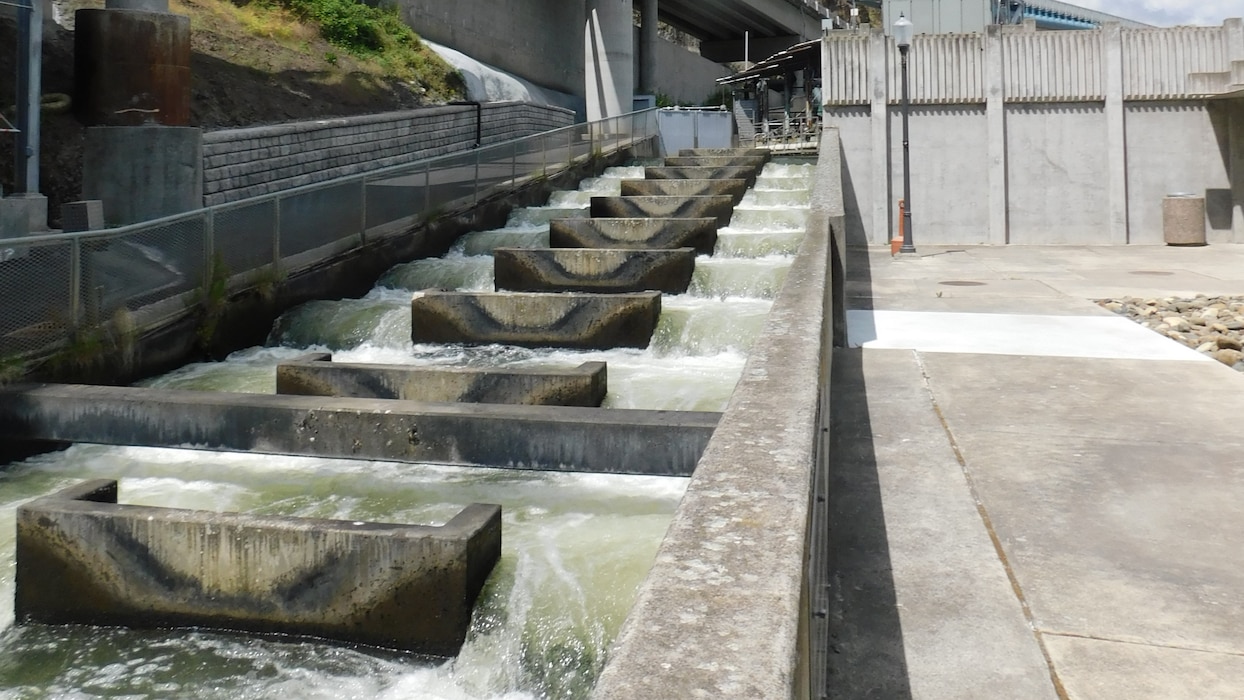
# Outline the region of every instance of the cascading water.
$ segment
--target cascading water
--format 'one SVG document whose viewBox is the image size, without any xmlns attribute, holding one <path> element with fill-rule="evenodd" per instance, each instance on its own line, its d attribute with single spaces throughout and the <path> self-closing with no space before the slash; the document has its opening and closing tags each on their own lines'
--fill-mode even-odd
<svg viewBox="0 0 1244 700">
<path fill-rule="evenodd" d="M 321 698 L 576 698 L 587 696 L 686 485 L 686 479 L 530 472 L 145 448 L 80 445 L 10 466 L 0 478 L 0 698 L 70 697 Z M 80 627 L 13 626 L 15 509 L 20 503 L 87 478 L 119 478 L 123 503 L 278 515 L 439 524 L 473 501 L 503 505 L 504 553 L 480 598 L 467 643 L 456 660 L 437 662 L 294 639 L 260 638 L 196 631 L 145 631 Z M 660 324 L 649 349 L 594 352 L 410 344 L 409 333 L 410 291 L 432 287 L 491 290 L 491 249 L 500 246 L 547 246 L 549 218 L 584 216 L 592 194 L 618 194 L 620 179 L 643 177 L 642 168 L 615 168 L 570 192 L 556 193 L 547 206 L 515 211 L 504 229 L 467 235 L 446 257 L 393 267 L 363 299 L 313 302 L 290 311 L 275 324 L 268 347 L 245 349 L 223 362 L 195 364 L 147 382 L 149 386 L 272 393 L 276 363 L 313 350 L 332 350 L 337 361 L 462 366 L 573 366 L 592 359 L 609 362 L 609 407 L 722 411 L 801 239 L 811 165 L 770 163 L 720 234 L 715 257 L 700 256 L 690 292 L 664 298 Z"/>
</svg>

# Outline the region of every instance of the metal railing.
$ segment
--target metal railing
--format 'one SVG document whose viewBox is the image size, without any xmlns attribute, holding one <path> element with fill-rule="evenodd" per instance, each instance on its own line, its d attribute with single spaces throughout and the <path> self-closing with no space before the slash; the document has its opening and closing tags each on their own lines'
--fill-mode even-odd
<svg viewBox="0 0 1244 700">
<path fill-rule="evenodd" d="M 88 340 L 107 324 L 132 326 L 136 320 L 121 317 L 141 312 L 140 326 L 180 314 L 214 294 L 277 280 L 323 259 L 381 238 L 402 234 L 437 216 L 469 207 L 537 179 L 546 178 L 592 158 L 651 141 L 657 136 L 656 110 L 646 110 L 586 124 L 580 124 L 498 144 L 113 229 L 0 240 L 0 361 L 45 354 L 75 338 Z"/>
</svg>

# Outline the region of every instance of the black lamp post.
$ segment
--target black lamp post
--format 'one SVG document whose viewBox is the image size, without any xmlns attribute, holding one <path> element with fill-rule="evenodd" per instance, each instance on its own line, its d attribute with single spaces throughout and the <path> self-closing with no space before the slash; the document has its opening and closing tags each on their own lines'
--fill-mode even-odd
<svg viewBox="0 0 1244 700">
<path fill-rule="evenodd" d="M 908 54 L 914 31 L 912 23 L 901 13 L 893 26 L 893 35 L 901 56 L 902 100 L 903 177 L 904 207 L 902 215 L 904 219 L 903 238 L 899 253 L 916 253 L 913 238 L 911 211 L 911 199 L 909 134 Z"/>
</svg>

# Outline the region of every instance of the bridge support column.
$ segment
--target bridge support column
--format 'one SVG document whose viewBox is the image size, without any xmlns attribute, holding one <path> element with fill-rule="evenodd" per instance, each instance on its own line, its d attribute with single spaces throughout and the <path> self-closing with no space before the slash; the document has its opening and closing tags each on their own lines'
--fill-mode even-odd
<svg viewBox="0 0 1244 700">
<path fill-rule="evenodd" d="M 642 19 L 640 52 L 640 93 L 653 95 L 657 94 L 657 63 L 656 52 L 659 41 L 658 26 L 658 0 L 642 0 Z"/>
<path fill-rule="evenodd" d="M 587 119 L 592 121 L 632 112 L 635 79 L 634 66 L 633 0 L 586 0 L 584 37 Z"/>
</svg>

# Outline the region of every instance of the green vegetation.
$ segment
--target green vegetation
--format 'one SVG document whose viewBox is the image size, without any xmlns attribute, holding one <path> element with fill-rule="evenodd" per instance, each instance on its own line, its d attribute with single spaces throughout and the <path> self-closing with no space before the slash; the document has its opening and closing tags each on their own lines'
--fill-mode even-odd
<svg viewBox="0 0 1244 700">
<path fill-rule="evenodd" d="M 372 7 L 353 0 L 258 0 L 262 3 L 275 3 L 291 12 L 295 17 L 318 25 L 321 35 L 330 43 L 357 57 L 376 61 L 389 74 L 404 80 L 419 83 L 433 95 L 446 98 L 460 91 L 461 80 L 456 71 L 423 45 L 417 34 L 405 24 L 394 7 Z M 336 65 L 337 54 L 331 52 L 324 57 L 330 63 Z"/>
</svg>

